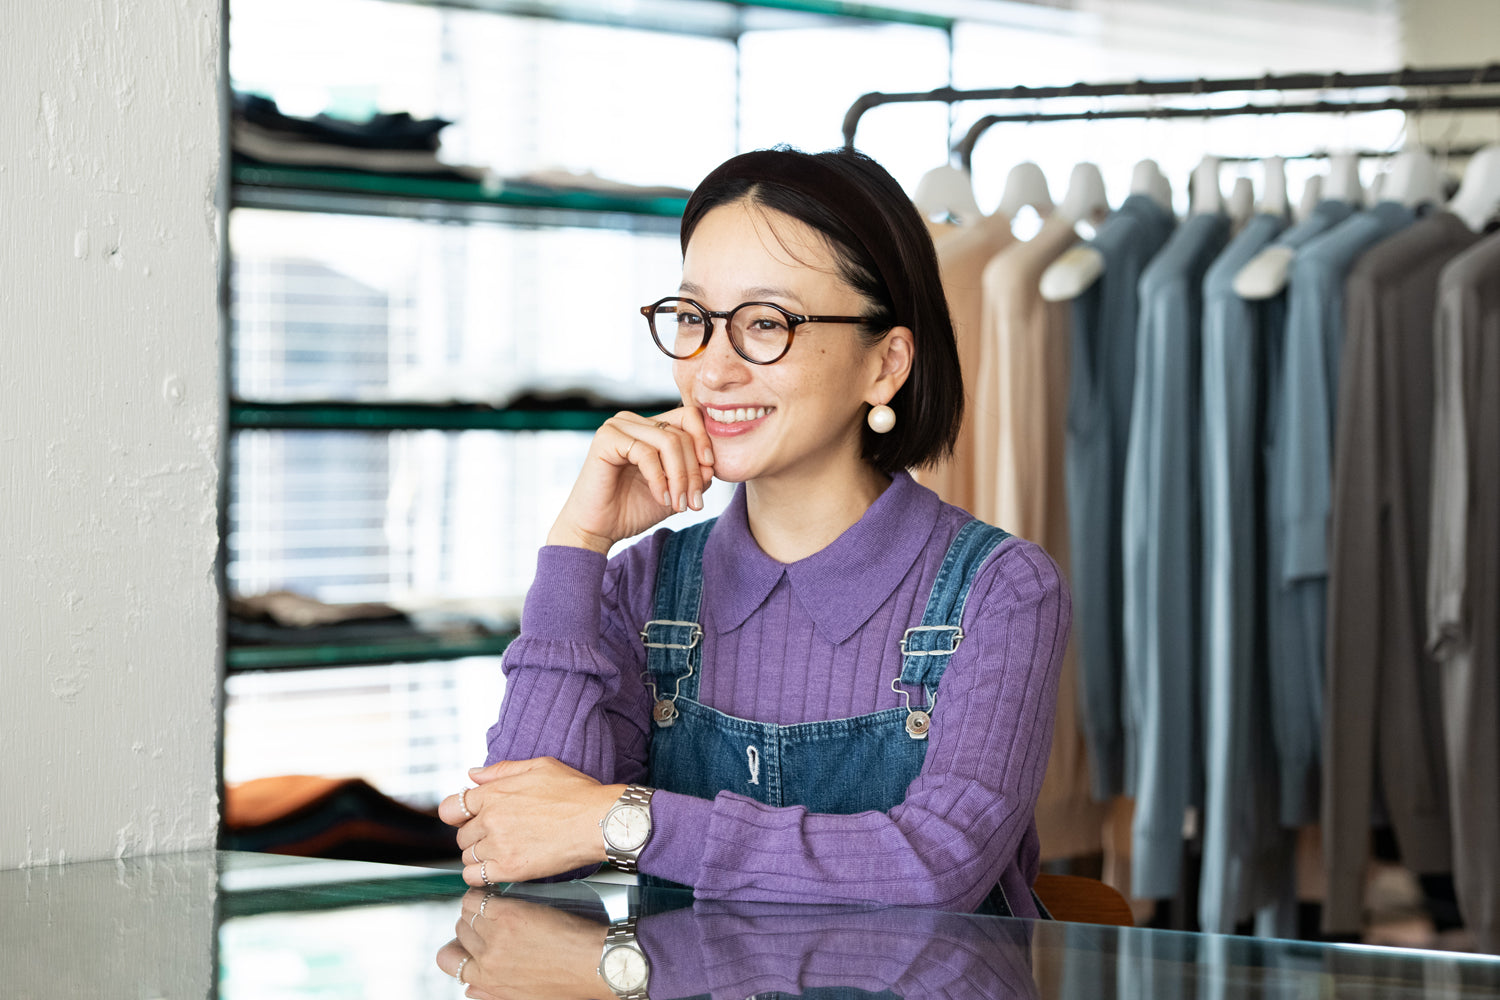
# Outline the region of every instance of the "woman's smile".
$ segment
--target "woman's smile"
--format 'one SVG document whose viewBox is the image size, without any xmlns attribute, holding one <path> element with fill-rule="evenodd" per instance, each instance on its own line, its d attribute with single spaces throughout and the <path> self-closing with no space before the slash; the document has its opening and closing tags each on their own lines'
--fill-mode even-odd
<svg viewBox="0 0 1500 1000">
<path fill-rule="evenodd" d="M 746 433 L 761 425 L 765 418 L 775 411 L 775 407 L 756 406 L 746 407 L 720 407 L 703 406 L 705 428 L 709 435 L 715 437 L 727 437 Z"/>
</svg>

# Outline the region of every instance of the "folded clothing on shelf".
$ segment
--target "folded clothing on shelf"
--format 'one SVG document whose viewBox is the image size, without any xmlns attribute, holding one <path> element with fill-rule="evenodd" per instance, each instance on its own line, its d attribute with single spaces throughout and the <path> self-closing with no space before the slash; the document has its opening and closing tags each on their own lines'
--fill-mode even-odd
<svg viewBox="0 0 1500 1000">
<path fill-rule="evenodd" d="M 452 122 L 439 118 L 417 119 L 404 112 L 378 114 L 363 122 L 340 119 L 324 114 L 306 119 L 282 113 L 273 100 L 258 95 L 235 94 L 231 141 L 237 156 L 270 165 L 332 168 L 455 179 L 489 184 L 493 178 L 485 168 L 449 163 L 439 159 L 440 131 Z"/>
<path fill-rule="evenodd" d="M 518 600 L 409 599 L 399 606 L 377 602 L 330 604 L 290 591 L 276 591 L 250 597 L 229 598 L 227 631 L 231 646 L 297 646 L 327 644 L 374 643 L 416 639 L 460 640 L 488 636 L 515 630 L 519 620 Z"/>
<path fill-rule="evenodd" d="M 431 812 L 416 809 L 386 795 L 362 779 L 336 779 L 302 774 L 257 779 L 225 787 L 224 829 L 227 849 L 301 856 L 394 863 L 427 863 L 452 860 L 456 855 L 453 830 Z"/>
</svg>

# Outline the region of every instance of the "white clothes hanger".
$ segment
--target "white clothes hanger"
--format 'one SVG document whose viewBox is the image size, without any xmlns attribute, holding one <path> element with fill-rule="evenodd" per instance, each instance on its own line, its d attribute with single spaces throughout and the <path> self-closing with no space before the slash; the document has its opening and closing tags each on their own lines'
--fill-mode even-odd
<svg viewBox="0 0 1500 1000">
<path fill-rule="evenodd" d="M 1045 176 L 1040 167 L 1033 162 L 1024 161 L 1014 165 L 1009 171 L 997 210 L 1008 218 L 1013 218 L 1024 208 L 1030 206 L 1040 215 L 1047 216 L 1053 211 L 1054 205 Z"/>
<path fill-rule="evenodd" d="M 1248 300 L 1260 300 L 1272 298 L 1284 289 L 1287 283 L 1289 269 L 1296 251 L 1291 247 L 1280 244 L 1273 244 L 1263 249 L 1237 272 L 1232 284 L 1233 290 L 1242 298 Z"/>
<path fill-rule="evenodd" d="M 1442 182 L 1435 159 L 1426 148 L 1412 148 L 1397 154 L 1386 171 L 1384 184 L 1380 194 L 1381 199 L 1400 203 L 1414 208 L 1422 204 L 1441 202 L 1443 191 Z"/>
<path fill-rule="evenodd" d="M 1285 171 L 1285 159 L 1278 156 L 1262 159 L 1263 183 L 1258 208 L 1259 212 L 1286 217 L 1290 212 Z"/>
<path fill-rule="evenodd" d="M 1219 181 L 1220 159 L 1214 156 L 1206 156 L 1193 171 L 1190 182 L 1190 214 L 1195 215 L 1223 212 L 1226 208 Z"/>
<path fill-rule="evenodd" d="M 1103 177 L 1098 166 L 1090 162 L 1080 162 L 1074 166 L 1070 175 L 1069 185 L 1063 200 L 1055 209 L 1067 221 L 1074 223 L 1085 221 L 1096 223 L 1102 220 L 1109 210 Z"/>
<path fill-rule="evenodd" d="M 1075 246 L 1065 251 L 1044 270 L 1039 282 L 1039 292 L 1046 301 L 1066 301 L 1075 298 L 1094 283 L 1103 270 L 1103 257 L 1096 248 L 1085 246 Z M 1097 224 L 1109 210 L 1102 174 L 1095 164 L 1084 162 L 1073 167 L 1067 193 L 1056 211 L 1061 218 L 1074 223 L 1085 220 Z"/>
<path fill-rule="evenodd" d="M 1227 201 L 1227 211 L 1235 228 L 1239 227 L 1255 213 L 1255 193 L 1253 183 L 1248 176 L 1240 176 L 1236 178 Z"/>
<path fill-rule="evenodd" d="M 1273 297 L 1285 287 L 1291 262 L 1295 252 L 1293 248 L 1273 243 L 1260 251 L 1237 272 L 1232 284 L 1233 289 L 1242 299 L 1259 300 Z M 1288 208 L 1284 158 L 1271 156 L 1262 162 L 1265 172 L 1265 183 L 1260 206 L 1262 212 L 1286 215 Z M 1300 213 L 1303 217 L 1311 213 L 1321 199 L 1323 180 L 1321 174 L 1310 177 L 1303 191 Z"/>
<path fill-rule="evenodd" d="M 1324 187 L 1324 198 L 1344 201 L 1356 206 L 1364 204 L 1364 192 L 1359 176 L 1358 156 L 1351 152 L 1334 153 L 1330 158 L 1330 171 Z"/>
<path fill-rule="evenodd" d="M 1299 220 L 1309 217 L 1323 198 L 1324 176 L 1319 174 L 1310 176 L 1305 183 L 1299 203 L 1296 215 Z"/>
<path fill-rule="evenodd" d="M 984 216 L 977 203 L 969 173 L 963 169 L 949 165 L 943 165 L 928 171 L 920 180 L 912 200 L 925 219 L 932 221 L 956 220 L 963 225 L 972 224 Z"/>
<path fill-rule="evenodd" d="M 1140 161 L 1133 167 L 1130 189 L 1131 194 L 1143 194 L 1151 197 L 1168 210 L 1172 210 L 1172 195 L 1170 182 L 1160 169 L 1156 161 L 1148 158 Z"/>
<path fill-rule="evenodd" d="M 1465 169 L 1459 189 L 1446 208 L 1465 222 L 1472 231 L 1481 231 L 1489 220 L 1500 210 L 1500 144 L 1491 144 L 1475 152 Z"/>
</svg>

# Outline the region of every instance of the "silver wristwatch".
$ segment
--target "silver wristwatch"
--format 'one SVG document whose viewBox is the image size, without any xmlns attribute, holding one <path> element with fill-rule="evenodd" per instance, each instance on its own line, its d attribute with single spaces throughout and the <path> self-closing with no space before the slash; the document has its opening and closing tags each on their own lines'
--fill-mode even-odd
<svg viewBox="0 0 1500 1000">
<path fill-rule="evenodd" d="M 653 789 L 630 784 L 600 822 L 608 860 L 620 871 L 636 872 L 641 851 L 649 841 L 652 831 L 650 805 Z"/>
<path fill-rule="evenodd" d="M 609 925 L 598 970 L 600 976 L 620 1000 L 647 1000 L 651 965 L 636 940 L 634 918 Z"/>
</svg>

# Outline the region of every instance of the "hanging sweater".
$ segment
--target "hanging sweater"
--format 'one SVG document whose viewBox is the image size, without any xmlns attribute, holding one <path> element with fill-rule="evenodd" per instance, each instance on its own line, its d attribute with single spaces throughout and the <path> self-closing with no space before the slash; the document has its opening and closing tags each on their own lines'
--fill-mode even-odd
<svg viewBox="0 0 1500 1000">
<path fill-rule="evenodd" d="M 1035 916 L 1029 889 L 1039 867 L 1039 847 L 1033 815 L 1049 752 L 1059 673 L 1070 622 L 1070 596 L 1056 564 L 1036 545 L 1008 537 L 977 571 L 962 621 L 964 638 L 938 686 L 925 762 L 902 803 L 885 813 L 815 814 L 797 806 L 769 807 L 726 791 L 709 800 L 659 791 L 652 801 L 654 835 L 639 859 L 641 872 L 693 886 L 698 898 L 884 903 L 971 911 L 998 881 L 1018 915 Z M 743 486 L 712 530 L 704 553 L 702 702 L 731 716 L 781 724 L 844 718 L 903 706 L 890 682 L 900 674 L 902 632 L 918 624 L 947 546 L 969 517 L 901 472 L 859 521 L 819 553 L 787 565 L 763 554 L 749 530 Z M 640 677 L 646 664 L 639 631 L 651 614 L 661 530 L 610 559 L 579 548 L 544 547 L 523 613 L 521 634 L 505 653 L 507 688 L 499 719 L 489 732 L 488 762 L 550 755 L 606 783 L 645 781 L 652 699 Z"/>
</svg>

